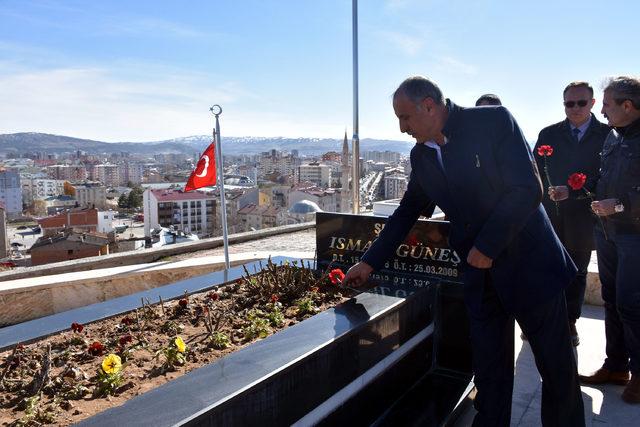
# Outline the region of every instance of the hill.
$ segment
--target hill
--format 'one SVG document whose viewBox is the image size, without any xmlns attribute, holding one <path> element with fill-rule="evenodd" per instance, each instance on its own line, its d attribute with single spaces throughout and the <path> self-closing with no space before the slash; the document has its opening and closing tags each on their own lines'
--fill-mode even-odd
<svg viewBox="0 0 640 427">
<path fill-rule="evenodd" d="M 0 134 L 0 154 L 6 155 L 10 153 L 19 155 L 25 153 L 43 152 L 53 154 L 70 154 L 79 150 L 91 154 L 109 154 L 123 152 L 134 154 L 151 156 L 160 153 L 179 153 L 190 154 L 203 151 L 212 138 L 206 135 L 185 137 L 161 141 L 139 142 L 115 142 L 111 143 L 49 134 L 28 132 L 28 133 Z M 296 149 L 302 155 L 312 155 L 319 154 L 329 151 L 342 151 L 342 139 L 336 139 L 267 137 L 222 137 L 223 152 L 230 155 L 255 154 L 271 150 L 290 151 Z M 360 151 L 395 151 L 407 154 L 414 143 L 403 141 L 364 139 L 360 143 Z"/>
</svg>

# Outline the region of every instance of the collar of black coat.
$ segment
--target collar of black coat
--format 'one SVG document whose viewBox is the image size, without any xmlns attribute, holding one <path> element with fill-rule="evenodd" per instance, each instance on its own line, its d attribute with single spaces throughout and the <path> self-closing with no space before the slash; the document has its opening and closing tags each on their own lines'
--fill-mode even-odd
<svg viewBox="0 0 640 427">
<path fill-rule="evenodd" d="M 640 135 L 640 119 L 637 119 L 629 125 L 625 127 L 616 128 L 617 131 L 626 138 L 631 138 Z"/>
<path fill-rule="evenodd" d="M 459 114 L 463 108 L 457 105 L 447 98 L 446 101 L 446 106 L 448 113 L 447 119 L 443 128 L 440 132 L 448 138 L 450 138 L 452 131 L 456 128 L 456 123 L 459 119 Z"/>
</svg>

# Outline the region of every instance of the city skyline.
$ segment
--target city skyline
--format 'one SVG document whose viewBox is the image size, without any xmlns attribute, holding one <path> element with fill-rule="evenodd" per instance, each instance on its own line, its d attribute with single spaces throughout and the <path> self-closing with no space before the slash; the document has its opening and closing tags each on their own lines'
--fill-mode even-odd
<svg viewBox="0 0 640 427">
<path fill-rule="evenodd" d="M 241 8 L 236 4 L 196 2 L 185 8 L 171 2 L 110 2 L 106 4 L 75 1 L 26 1 L 6 0 L 0 3 L 0 97 L 11 101 L 0 105 L 0 133 L 41 132 L 104 141 L 154 141 L 209 134 L 213 121 L 208 109 L 213 102 L 223 105 L 221 136 L 338 138 L 347 126 L 349 138 L 352 132 L 351 1 L 304 2 L 284 1 L 273 2 L 246 1 Z M 570 1 L 559 4 L 547 1 L 524 5 L 501 1 L 451 2 L 407 0 L 359 2 L 360 138 L 411 140 L 399 132 L 389 99 L 400 80 L 411 74 L 423 74 L 433 78 L 453 101 L 469 107 L 481 93 L 496 92 L 518 120 L 528 140 L 535 139 L 540 128 L 563 119 L 562 90 L 570 80 L 590 80 L 596 91 L 596 117 L 600 119 L 601 83 L 607 76 L 638 73 L 640 59 L 626 53 L 624 28 L 633 28 L 633 18 L 640 9 L 638 3 L 625 4 L 625 14 L 603 3 Z"/>
</svg>

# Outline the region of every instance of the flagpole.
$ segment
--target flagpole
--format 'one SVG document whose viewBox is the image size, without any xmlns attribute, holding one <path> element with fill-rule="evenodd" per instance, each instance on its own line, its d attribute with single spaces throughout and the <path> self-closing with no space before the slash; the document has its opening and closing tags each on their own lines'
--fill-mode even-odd
<svg viewBox="0 0 640 427">
<path fill-rule="evenodd" d="M 359 126 L 358 103 L 358 11 L 357 13 L 358 4 L 357 0 L 352 0 L 352 24 L 353 78 L 353 115 L 352 162 L 352 184 L 353 214 L 359 214 L 360 210 L 360 185 L 359 181 L 360 175 L 359 150 Z"/>
<path fill-rule="evenodd" d="M 221 146 L 221 140 L 219 120 L 219 116 L 222 112 L 222 108 L 217 103 L 210 108 L 211 113 L 215 116 L 215 131 L 216 139 L 215 143 L 216 157 L 216 172 L 218 176 L 217 180 L 220 193 L 222 229 L 223 235 L 223 241 L 225 261 L 225 270 L 230 269 L 228 246 L 228 236 L 227 227 L 226 206 L 224 184 L 224 170 Z"/>
</svg>

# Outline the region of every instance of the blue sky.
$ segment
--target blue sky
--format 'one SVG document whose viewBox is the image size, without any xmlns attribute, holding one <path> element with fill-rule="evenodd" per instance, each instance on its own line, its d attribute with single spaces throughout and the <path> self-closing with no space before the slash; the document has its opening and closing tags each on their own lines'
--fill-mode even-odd
<svg viewBox="0 0 640 427">
<path fill-rule="evenodd" d="M 352 134 L 351 0 L 134 1 L 0 0 L 0 133 L 35 131 L 108 141 L 148 141 L 211 133 L 212 119 L 207 109 L 214 103 L 222 104 L 222 136 L 342 137 L 345 127 Z M 419 73 L 435 79 L 447 97 L 462 105 L 472 105 L 481 93 L 496 92 L 515 116 L 529 139 L 535 139 L 540 128 L 563 119 L 562 90 L 571 80 L 588 80 L 596 87 L 596 117 L 600 116 L 601 83 L 607 76 L 640 73 L 636 31 L 640 2 L 556 1 L 359 0 L 360 138 L 411 139 L 399 133 L 389 96 L 406 76 Z"/>
</svg>

